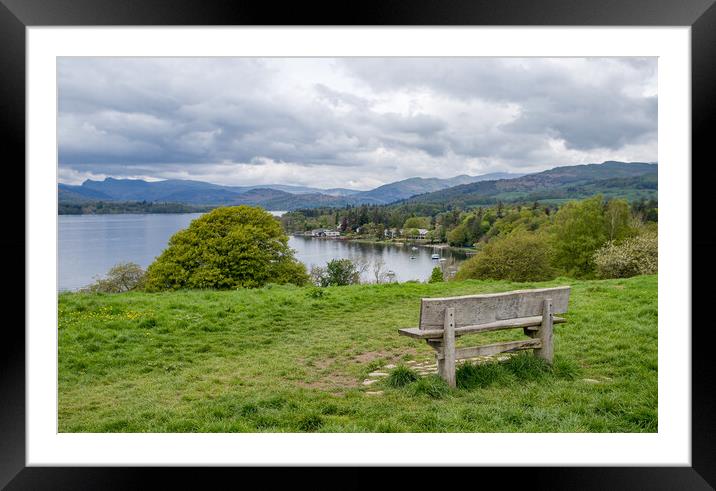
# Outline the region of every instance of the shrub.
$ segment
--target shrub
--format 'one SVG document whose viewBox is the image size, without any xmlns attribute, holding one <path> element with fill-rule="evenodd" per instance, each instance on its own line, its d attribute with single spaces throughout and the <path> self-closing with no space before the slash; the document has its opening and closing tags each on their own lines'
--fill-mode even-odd
<svg viewBox="0 0 716 491">
<path fill-rule="evenodd" d="M 90 292 L 117 293 L 140 289 L 144 286 L 146 275 L 145 271 L 137 264 L 132 262 L 120 263 L 112 267 L 107 273 L 106 278 L 98 279 L 92 284 L 84 288 L 83 291 Z"/>
<path fill-rule="evenodd" d="M 438 266 L 437 266 L 433 268 L 431 275 L 428 281 L 430 283 L 443 282 L 444 280 L 442 271 L 440 267 Z"/>
<path fill-rule="evenodd" d="M 472 279 L 505 279 L 513 281 L 540 281 L 555 278 L 555 272 L 551 265 L 551 252 L 548 241 L 541 235 L 524 231 L 516 231 L 503 238 L 497 238 L 488 243 L 480 252 L 463 263 L 456 276 L 457 280 Z"/>
<path fill-rule="evenodd" d="M 217 208 L 193 221 L 188 228 L 180 231 L 170 238 L 168 248 L 148 267 L 146 287 L 148 291 L 174 290 L 182 288 L 204 288 L 231 289 L 241 287 L 260 287 L 270 282 L 279 284 L 292 283 L 303 286 L 309 279 L 303 265 L 294 259 L 293 252 L 288 246 L 288 238 L 275 218 L 269 213 L 259 207 L 237 206 Z"/>
<path fill-rule="evenodd" d="M 392 370 L 386 379 L 386 383 L 390 386 L 396 388 L 403 387 L 411 383 L 416 381 L 419 377 L 417 373 L 413 370 L 403 365 L 399 365 L 399 366 Z"/>
<path fill-rule="evenodd" d="M 360 272 L 354 262 L 349 259 L 333 259 L 327 263 L 326 268 L 313 266 L 310 274 L 312 282 L 318 286 L 324 287 L 329 286 L 342 286 L 360 283 Z"/>
<path fill-rule="evenodd" d="M 627 239 L 620 243 L 609 242 L 594 254 L 594 261 L 596 268 L 597 276 L 601 278 L 622 278 L 645 274 L 656 274 L 658 270 L 658 237 L 656 232 L 649 231 L 635 237 Z"/>
</svg>

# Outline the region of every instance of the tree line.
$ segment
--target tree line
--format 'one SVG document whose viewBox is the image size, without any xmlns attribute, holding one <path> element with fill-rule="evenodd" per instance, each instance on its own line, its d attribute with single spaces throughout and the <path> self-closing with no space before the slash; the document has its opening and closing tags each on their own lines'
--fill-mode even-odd
<svg viewBox="0 0 716 491">
<path fill-rule="evenodd" d="M 58 214 L 63 215 L 102 214 L 116 214 L 135 213 L 139 214 L 148 213 L 196 213 L 208 211 L 215 207 L 207 205 L 190 205 L 179 203 L 156 203 L 144 201 L 96 201 L 66 202 L 60 201 L 58 204 Z"/>
<path fill-rule="evenodd" d="M 581 201 L 570 201 L 555 209 L 537 204 L 526 206 L 479 208 L 467 211 L 450 210 L 433 216 L 409 216 L 403 220 L 403 227 L 442 227 L 449 242 L 474 246 L 478 253 L 460 265 L 455 279 L 505 279 L 515 281 L 540 281 L 562 276 L 577 278 L 613 278 L 657 273 L 657 223 L 658 209 L 655 202 L 630 203 L 620 199 L 607 199 L 598 195 Z M 309 273 L 304 265 L 296 260 L 280 221 L 261 208 L 244 205 L 218 208 L 192 221 L 189 227 L 171 236 L 168 246 L 145 272 L 131 264 L 112 269 L 109 276 L 88 287 L 89 291 L 121 292 L 136 289 L 155 291 L 186 289 L 227 289 L 261 287 L 269 283 L 326 286 L 338 286 L 357 283 L 371 265 L 354 263 L 348 260 L 332 260 L 324 267 L 314 267 Z M 334 223 L 370 212 L 370 206 L 343 214 L 319 214 L 313 218 L 332 217 Z M 372 265 L 377 284 L 384 281 L 386 273 L 383 262 Z M 439 271 L 434 271 L 429 281 L 439 281 Z"/>
</svg>

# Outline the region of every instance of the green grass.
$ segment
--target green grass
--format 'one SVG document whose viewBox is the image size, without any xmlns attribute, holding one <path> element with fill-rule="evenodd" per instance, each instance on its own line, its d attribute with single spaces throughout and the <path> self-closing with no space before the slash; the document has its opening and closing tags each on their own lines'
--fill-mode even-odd
<svg viewBox="0 0 716 491">
<path fill-rule="evenodd" d="M 578 281 L 563 278 L 543 283 L 476 281 L 349 286 L 321 289 L 271 285 L 258 290 L 107 294 L 60 294 L 59 303 L 59 432 L 657 432 L 657 276 L 644 276 L 624 280 Z M 512 357 L 501 363 L 460 367 L 457 374 L 458 387 L 452 390 L 436 377 L 389 376 L 370 386 L 361 385 L 368 373 L 416 361 L 434 360 L 433 350 L 423 342 L 397 335 L 397 328 L 417 325 L 420 297 L 460 295 L 566 284 L 573 286 L 566 324 L 555 325 L 555 364 L 550 368 L 529 354 Z M 521 329 L 459 337 L 458 346 L 524 338 Z"/>
<path fill-rule="evenodd" d="M 401 365 L 392 370 L 386 380 L 386 384 L 391 387 L 396 388 L 403 387 L 419 379 L 419 375 L 413 370 L 403 365 Z"/>
</svg>

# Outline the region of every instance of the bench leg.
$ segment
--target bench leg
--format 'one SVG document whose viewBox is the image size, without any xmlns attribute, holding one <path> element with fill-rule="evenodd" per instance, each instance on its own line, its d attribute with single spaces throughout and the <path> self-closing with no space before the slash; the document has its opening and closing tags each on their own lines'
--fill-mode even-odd
<svg viewBox="0 0 716 491">
<path fill-rule="evenodd" d="M 537 337 L 541 340 L 542 347 L 534 350 L 534 355 L 545 360 L 547 363 L 552 364 L 554 351 L 553 344 L 553 324 L 552 303 L 552 299 L 544 299 L 543 316 L 541 327 L 537 333 Z"/>
<path fill-rule="evenodd" d="M 443 341 L 442 343 L 444 356 L 443 360 L 438 360 L 438 371 L 441 377 L 447 382 L 450 387 L 456 387 L 455 360 L 456 362 L 455 337 L 455 308 L 447 308 L 445 314 Z"/>
</svg>

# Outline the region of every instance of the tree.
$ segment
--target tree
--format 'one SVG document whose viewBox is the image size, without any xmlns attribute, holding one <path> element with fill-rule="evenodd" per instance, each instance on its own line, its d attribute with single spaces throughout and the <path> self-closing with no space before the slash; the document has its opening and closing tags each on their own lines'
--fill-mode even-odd
<svg viewBox="0 0 716 491">
<path fill-rule="evenodd" d="M 430 228 L 430 217 L 410 217 L 404 222 L 403 227 L 405 229 L 426 229 Z"/>
<path fill-rule="evenodd" d="M 105 278 L 98 279 L 92 284 L 84 288 L 83 291 L 90 292 L 119 293 L 143 288 L 146 272 L 137 264 L 132 262 L 126 262 L 120 263 L 112 267 L 108 272 Z"/>
<path fill-rule="evenodd" d="M 455 246 L 461 246 L 470 245 L 471 241 L 471 237 L 467 228 L 464 224 L 460 224 L 452 230 L 447 234 L 447 240 L 450 245 Z"/>
<path fill-rule="evenodd" d="M 403 229 L 403 235 L 406 237 L 411 238 L 415 238 L 419 236 L 419 232 L 417 228 L 411 228 L 409 229 Z"/>
<path fill-rule="evenodd" d="M 309 281 L 305 267 L 294 258 L 293 252 L 288 246 L 288 238 L 282 230 L 278 220 L 260 207 L 242 206 L 217 208 L 193 221 L 188 228 L 180 231 L 170 238 L 168 248 L 148 267 L 146 289 L 150 291 L 172 290 L 184 288 L 205 288 L 228 289 L 243 287 L 259 287 L 269 283 L 291 283 L 302 285 Z"/>
<path fill-rule="evenodd" d="M 480 252 L 463 263 L 455 277 L 460 280 L 467 279 L 505 279 L 513 281 L 540 281 L 554 278 L 555 272 L 551 265 L 551 253 L 548 240 L 542 235 L 519 230 L 504 237 L 495 238 L 483 247 Z"/>
<path fill-rule="evenodd" d="M 631 215 L 628 202 L 622 199 L 611 199 L 606 205 L 604 213 L 606 232 L 609 241 L 617 241 L 624 238 L 630 234 L 631 230 L 630 224 L 631 220 Z"/>
<path fill-rule="evenodd" d="M 333 259 L 327 263 L 325 268 L 314 266 L 311 270 L 311 277 L 315 284 L 322 287 L 331 286 L 342 286 L 359 283 L 361 272 L 357 269 L 355 264 L 349 259 Z"/>
<path fill-rule="evenodd" d="M 376 258 L 372 263 L 372 271 L 375 278 L 376 283 L 379 284 L 384 282 L 388 273 L 385 269 L 385 261 L 381 258 Z"/>
<path fill-rule="evenodd" d="M 433 268 L 431 275 L 428 281 L 430 283 L 443 282 L 444 280 L 443 273 L 440 267 L 438 266 L 437 266 Z"/>
<path fill-rule="evenodd" d="M 603 199 L 601 194 L 585 200 L 568 202 L 556 212 L 552 229 L 552 242 L 554 249 L 554 264 L 568 274 L 581 277 L 592 275 L 594 270 L 593 256 L 596 251 L 608 241 L 608 229 L 605 222 Z"/>
</svg>

